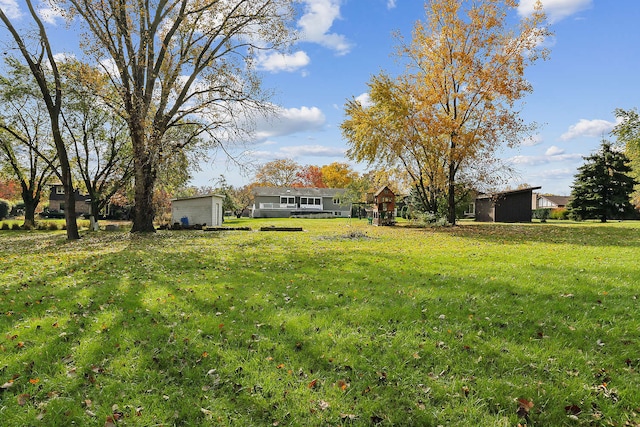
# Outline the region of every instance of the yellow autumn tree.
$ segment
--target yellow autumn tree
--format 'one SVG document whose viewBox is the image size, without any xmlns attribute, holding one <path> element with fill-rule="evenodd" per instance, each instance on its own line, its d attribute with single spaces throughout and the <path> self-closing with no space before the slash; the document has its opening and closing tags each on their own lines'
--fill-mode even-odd
<svg viewBox="0 0 640 427">
<path fill-rule="evenodd" d="M 321 167 L 322 182 L 329 188 L 346 188 L 354 179 L 358 177 L 358 173 L 352 170 L 352 168 L 346 163 L 334 162 L 330 164 Z"/>
<path fill-rule="evenodd" d="M 368 113 L 381 114 L 370 106 L 354 105 L 354 100 L 346 105 L 349 118 L 342 126 L 343 132 L 351 144 L 350 155 L 354 158 L 374 158 L 381 148 L 390 153 L 394 151 L 406 154 L 409 149 L 418 154 L 411 160 L 422 159 L 439 160 L 431 165 L 424 165 L 424 172 L 432 169 L 427 181 L 433 185 L 442 187 L 447 201 L 447 218 L 450 223 L 456 224 L 456 188 L 458 175 L 465 170 L 488 171 L 488 167 L 477 167 L 478 163 L 490 163 L 495 157 L 495 152 L 504 144 L 515 146 L 524 134 L 532 131 L 534 125 L 525 124 L 521 118 L 517 103 L 533 88 L 523 75 L 527 67 L 548 53 L 541 42 L 551 33 L 544 25 L 545 17 L 539 2 L 533 13 L 518 20 L 516 25 L 509 25 L 516 12 L 517 2 L 513 0 L 432 0 L 425 3 L 426 20 L 415 23 L 411 43 L 400 43 L 398 54 L 407 61 L 407 70 L 395 79 L 379 76 L 375 76 L 370 87 L 385 84 L 399 95 L 380 99 L 371 98 L 374 106 L 380 103 L 388 104 L 380 107 L 393 113 L 383 117 L 387 123 L 374 119 L 369 126 L 390 126 L 391 130 L 378 128 L 379 133 L 388 132 L 390 138 L 404 138 L 403 141 L 385 142 L 398 145 L 391 148 L 381 144 L 379 138 L 370 138 L 363 132 L 352 133 L 354 113 L 366 117 Z"/>
<path fill-rule="evenodd" d="M 277 159 L 264 164 L 257 169 L 254 180 L 262 186 L 283 187 L 287 187 L 298 186 L 298 173 L 301 169 L 300 165 L 291 159 Z"/>
<path fill-rule="evenodd" d="M 438 198 L 445 190 L 444 170 L 442 160 L 447 149 L 439 139 L 432 140 L 426 127 L 428 121 L 423 119 L 422 112 L 414 107 L 412 92 L 413 88 L 382 73 L 373 77 L 369 85 L 370 105 L 364 106 L 355 99 L 347 102 L 346 111 L 348 118 L 341 125 L 343 134 L 351 146 L 347 153 L 350 158 L 359 162 L 365 162 L 376 167 L 378 171 L 404 171 L 409 178 L 409 186 L 426 210 L 435 212 Z"/>
</svg>

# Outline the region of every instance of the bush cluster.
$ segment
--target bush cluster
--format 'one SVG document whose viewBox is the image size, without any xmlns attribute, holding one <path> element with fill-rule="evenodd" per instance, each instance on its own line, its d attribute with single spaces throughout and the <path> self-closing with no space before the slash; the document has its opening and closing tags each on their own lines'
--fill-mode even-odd
<svg viewBox="0 0 640 427">
<path fill-rule="evenodd" d="M 550 217 L 551 219 L 560 220 L 565 220 L 569 219 L 569 213 L 568 209 L 564 208 L 556 208 L 551 210 Z"/>
<path fill-rule="evenodd" d="M 8 216 L 11 210 L 11 204 L 7 200 L 1 199 L 0 200 L 0 220 L 6 219 Z"/>
<path fill-rule="evenodd" d="M 550 216 L 551 209 L 547 208 L 541 208 L 533 210 L 532 215 L 533 219 L 537 219 L 541 221 L 542 222 L 546 222 L 546 221 Z"/>
</svg>

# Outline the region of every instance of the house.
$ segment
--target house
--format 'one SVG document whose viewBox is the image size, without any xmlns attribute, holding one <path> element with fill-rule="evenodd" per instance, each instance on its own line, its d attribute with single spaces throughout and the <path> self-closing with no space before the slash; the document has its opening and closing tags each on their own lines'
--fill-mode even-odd
<svg viewBox="0 0 640 427">
<path fill-rule="evenodd" d="M 395 195 L 392 190 L 385 186 L 373 193 L 372 223 L 375 225 L 395 225 L 395 210 L 396 206 Z"/>
<path fill-rule="evenodd" d="M 542 187 L 532 187 L 521 189 L 488 194 L 481 194 L 476 197 L 475 202 L 475 220 L 482 222 L 531 222 L 533 190 L 539 189 Z"/>
<path fill-rule="evenodd" d="M 50 184 L 49 204 L 47 216 L 53 216 L 58 215 L 62 216 L 65 209 L 65 195 L 64 186 L 60 183 Z M 91 214 L 90 196 L 81 194 L 79 190 L 75 188 L 74 193 L 76 215 Z"/>
<path fill-rule="evenodd" d="M 224 196 L 213 194 L 209 195 L 172 199 L 171 202 L 172 223 L 179 223 L 184 226 L 199 224 L 203 226 L 221 226 L 223 221 L 223 208 Z"/>
<path fill-rule="evenodd" d="M 294 216 L 319 218 L 338 217 L 349 217 L 351 212 L 351 203 L 343 203 L 341 197 L 345 194 L 345 189 L 317 188 L 273 187 L 257 187 L 253 189 L 254 199 L 251 216 L 255 218 L 285 218 Z"/>
<path fill-rule="evenodd" d="M 550 209 L 565 208 L 569 202 L 570 196 L 544 195 L 533 193 L 533 199 L 532 209 Z"/>
</svg>

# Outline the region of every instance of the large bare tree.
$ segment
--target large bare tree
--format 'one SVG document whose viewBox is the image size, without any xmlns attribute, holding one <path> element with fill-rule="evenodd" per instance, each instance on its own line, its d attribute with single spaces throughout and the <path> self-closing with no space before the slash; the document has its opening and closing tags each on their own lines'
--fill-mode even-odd
<svg viewBox="0 0 640 427">
<path fill-rule="evenodd" d="M 90 214 L 92 218 L 92 229 L 98 229 L 99 214 L 108 204 L 112 196 L 121 189 L 129 186 L 133 173 L 133 160 L 130 140 L 126 124 L 122 118 L 115 114 L 103 101 L 106 96 L 105 92 L 111 89 L 106 76 L 97 69 L 73 60 L 69 60 L 60 65 L 66 95 L 63 113 L 64 124 L 72 155 L 72 169 L 79 182 L 83 183 L 90 199 Z"/>
<path fill-rule="evenodd" d="M 135 209 L 132 232 L 154 232 L 152 198 L 158 172 L 166 159 L 198 139 L 222 148 L 232 137 L 250 129 L 251 117 L 270 109 L 269 97 L 254 70 L 256 52 L 282 49 L 292 40 L 287 21 L 293 17 L 293 0 L 161 0 L 126 2 L 119 0 L 60 0 L 59 5 L 81 18 L 87 30 L 85 50 L 104 66 L 117 90 L 121 112 L 128 124 L 133 146 L 135 183 Z M 184 125 L 192 126 L 193 134 L 179 140 L 164 137 L 170 128 Z"/>
<path fill-rule="evenodd" d="M 60 75 L 52 47 L 43 23 L 33 5 L 31 0 L 25 0 L 30 15 L 36 26 L 34 42 L 30 43 L 28 38 L 21 33 L 1 7 L 0 10 L 0 19 L 10 33 L 12 38 L 21 54 L 25 60 L 40 90 L 49 116 L 52 136 L 58 156 L 59 168 L 55 171 L 62 183 L 65 194 L 65 217 L 67 238 L 71 240 L 80 239 L 76 218 L 74 188 L 69 158 L 66 146 L 62 136 L 61 117 L 63 98 L 62 87 Z M 24 34 L 31 34 L 26 30 Z"/>
<path fill-rule="evenodd" d="M 47 183 L 57 167 L 57 155 L 52 143 L 51 132 L 48 116 L 42 97 L 26 66 L 12 56 L 5 59 L 6 66 L 4 75 L 0 77 L 0 157 L 2 166 L 0 172 L 15 178 L 20 186 L 20 191 L 25 210 L 23 228 L 30 229 L 35 226 L 35 212 Z"/>
</svg>

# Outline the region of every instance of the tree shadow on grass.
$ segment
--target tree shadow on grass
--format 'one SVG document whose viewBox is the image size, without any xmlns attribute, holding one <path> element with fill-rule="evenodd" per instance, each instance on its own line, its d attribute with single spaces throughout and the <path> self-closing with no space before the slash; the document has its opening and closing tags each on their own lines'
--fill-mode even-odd
<svg viewBox="0 0 640 427">
<path fill-rule="evenodd" d="M 548 223 L 542 224 L 538 223 L 524 224 L 481 224 L 474 223 L 453 227 L 437 227 L 425 229 L 425 231 L 440 233 L 495 243 L 506 244 L 538 243 L 561 244 L 588 246 L 607 246 L 640 247 L 640 228 L 636 223 L 620 224 L 606 224 L 592 223 L 588 225 L 570 224 L 552 224 Z"/>
<path fill-rule="evenodd" d="M 128 239 L 97 255 L 88 251 L 67 264 L 45 266 L 42 273 L 6 287 L 5 299 L 25 309 L 4 322 L 5 346 L 10 361 L 2 371 L 2 383 L 16 374 L 15 385 L 2 392 L 3 406 L 7 401 L 7 425 L 29 424 L 39 416 L 44 425 L 66 422 L 102 425 L 107 417 L 122 416 L 126 423 L 188 425 L 212 423 L 248 425 L 349 423 L 362 426 L 381 421 L 397 425 L 433 425 L 469 421 L 464 410 L 476 413 L 474 420 L 494 421 L 503 416 L 517 422 L 513 398 L 540 392 L 536 383 L 543 382 L 550 398 L 538 405 L 537 421 L 548 426 L 565 419 L 566 400 L 582 398 L 584 408 L 606 408 L 606 399 L 592 391 L 603 368 L 614 382 L 638 382 L 626 370 L 625 359 L 633 360 L 632 345 L 622 343 L 622 332 L 610 336 L 603 327 L 615 323 L 620 330 L 634 331 L 633 319 L 619 317 L 624 311 L 623 301 L 634 301 L 631 286 L 603 296 L 597 277 L 582 273 L 577 284 L 569 286 L 566 268 L 551 264 L 538 274 L 549 281 L 538 287 L 491 277 L 491 270 L 473 277 L 452 265 L 432 266 L 421 256 L 400 251 L 381 250 L 384 240 L 373 246 L 358 245 L 358 256 L 345 256 L 344 246 L 306 240 L 279 245 L 279 238 L 248 236 L 230 246 L 224 237 L 195 242 L 183 235 Z M 633 409 L 639 403 L 620 392 L 618 405 Z M 89 238 L 78 247 L 99 247 L 99 242 Z M 568 381 L 581 391 L 563 392 Z M 565 371 L 578 370 L 576 383 Z M 26 335 L 24 348 L 14 345 Z M 19 395 L 30 395 L 22 406 Z M 44 294 L 44 302 L 33 304 Z"/>
</svg>

